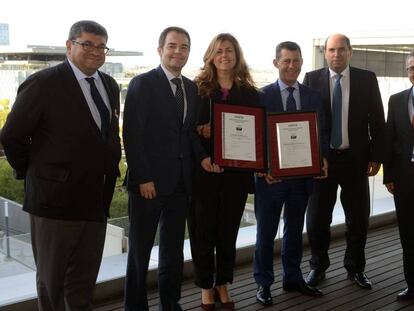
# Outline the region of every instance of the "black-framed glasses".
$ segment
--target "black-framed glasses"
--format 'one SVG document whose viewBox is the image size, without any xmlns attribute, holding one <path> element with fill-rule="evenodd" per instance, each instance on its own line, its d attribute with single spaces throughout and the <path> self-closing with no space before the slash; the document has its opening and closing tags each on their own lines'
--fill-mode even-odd
<svg viewBox="0 0 414 311">
<path fill-rule="evenodd" d="M 97 50 L 102 53 L 107 54 L 107 53 L 109 50 L 110 49 L 106 46 L 97 46 L 89 42 L 82 42 L 74 40 L 70 40 L 75 44 L 79 44 L 78 45 L 82 46 L 83 50 L 88 51 L 86 52 L 91 52 L 95 50 Z"/>
<path fill-rule="evenodd" d="M 414 74 L 414 66 L 410 66 L 412 67 L 406 68 L 407 72 L 407 73 L 412 74 Z"/>
</svg>

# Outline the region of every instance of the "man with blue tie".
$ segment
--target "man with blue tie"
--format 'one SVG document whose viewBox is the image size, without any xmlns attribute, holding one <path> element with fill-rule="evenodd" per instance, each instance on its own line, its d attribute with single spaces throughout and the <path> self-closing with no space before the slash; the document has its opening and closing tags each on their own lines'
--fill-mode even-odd
<svg viewBox="0 0 414 311">
<path fill-rule="evenodd" d="M 123 134 L 126 157 L 128 165 L 127 184 L 129 199 L 129 249 L 125 293 L 125 311 L 148 310 L 146 279 L 151 251 L 158 225 L 160 236 L 158 264 L 158 282 L 160 301 L 160 310 L 176 311 L 181 309 L 179 302 L 180 296 L 183 262 L 183 246 L 186 218 L 191 190 L 192 166 L 196 163 L 209 171 L 212 166 L 199 141 L 195 129 L 197 88 L 193 82 L 180 74 L 188 59 L 190 50 L 190 37 L 187 31 L 179 27 L 168 27 L 160 34 L 158 48 L 161 65 L 157 68 L 136 77 L 130 83 L 125 103 Z"/>
<path fill-rule="evenodd" d="M 310 262 L 311 270 L 307 277 L 308 284 L 315 286 L 325 278 L 325 272 L 330 264 L 328 253 L 330 241 L 330 228 L 333 210 L 337 199 L 337 193 L 339 185 L 341 189 L 340 198 L 346 219 L 346 238 L 347 246 L 344 258 L 344 266 L 347 271 L 349 279 L 364 289 L 371 289 L 371 283 L 365 273 L 365 248 L 370 210 L 368 176 L 375 176 L 379 170 L 383 158 L 385 121 L 382 101 L 376 76 L 373 72 L 349 66 L 352 53 L 352 49 L 349 38 L 342 34 L 333 34 L 325 41 L 325 58 L 329 67 L 309 72 L 305 75 L 304 84 L 321 92 L 323 101 L 330 141 L 328 157 L 329 167 L 329 177 L 316 183 L 315 188 L 310 199 L 307 214 L 307 229 L 312 255 Z"/>
<path fill-rule="evenodd" d="M 259 303 L 266 306 L 272 304 L 272 299 L 270 288 L 274 281 L 273 261 L 274 243 L 280 219 L 280 215 L 283 207 L 284 229 L 282 251 L 283 279 L 283 290 L 288 291 L 297 291 L 308 296 L 319 296 L 323 294 L 318 289 L 310 286 L 304 281 L 300 267 L 302 256 L 302 236 L 304 217 L 309 196 L 312 190 L 313 178 L 303 178 L 287 180 L 279 180 L 277 176 L 263 175 L 258 174 L 256 181 L 255 204 L 255 211 L 257 223 L 257 236 L 254 260 L 254 276 L 258 286 L 256 298 Z M 318 92 L 298 83 L 297 79 L 300 73 L 303 61 L 300 47 L 296 43 L 288 41 L 279 44 L 276 48 L 276 57 L 273 62 L 279 73 L 279 79 L 274 83 L 263 88 L 261 95 L 261 102 L 266 108 L 267 112 L 300 111 L 317 111 L 320 123 L 321 133 L 321 141 L 323 156 L 326 156 L 327 146 L 322 105 L 322 100 Z M 327 163 L 324 158 L 323 163 L 323 178 L 327 176 Z"/>
</svg>

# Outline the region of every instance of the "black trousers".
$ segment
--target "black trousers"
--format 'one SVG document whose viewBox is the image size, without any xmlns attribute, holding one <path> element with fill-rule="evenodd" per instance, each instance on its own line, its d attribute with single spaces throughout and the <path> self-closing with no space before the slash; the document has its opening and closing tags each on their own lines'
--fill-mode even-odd
<svg viewBox="0 0 414 311">
<path fill-rule="evenodd" d="M 130 220 L 129 237 L 129 248 L 125 289 L 125 310 L 130 311 L 149 310 L 147 295 L 147 275 L 151 252 L 158 225 L 160 236 L 158 266 L 158 284 L 160 301 L 159 310 L 176 311 L 182 310 L 179 302 L 181 295 L 181 287 L 183 264 L 183 247 L 186 217 L 188 212 L 189 198 L 184 189 L 184 184 L 180 183 L 173 194 L 165 196 L 158 196 L 151 200 L 145 199 L 135 192 L 129 191 L 129 216 Z"/>
<path fill-rule="evenodd" d="M 369 189 L 368 178 L 366 173 L 367 165 L 360 160 L 353 154 L 349 151 L 338 152 L 336 151 L 331 151 L 328 158 L 329 166 L 329 174 L 327 179 L 317 181 L 310 199 L 307 212 L 307 229 L 311 250 L 312 256 L 310 260 L 310 265 L 312 269 L 324 271 L 329 267 L 330 263 L 328 253 L 330 242 L 330 226 L 332 222 L 332 214 L 337 198 L 338 185 L 341 187 L 340 198 L 345 215 L 346 233 L 346 241 L 347 245 L 344 260 L 344 265 L 348 272 L 360 272 L 364 271 L 366 262 L 365 257 L 365 248 L 367 236 L 370 209 L 369 205 Z"/>
<path fill-rule="evenodd" d="M 215 285 L 221 285 L 233 282 L 233 274 L 235 262 L 236 246 L 236 241 L 240 223 L 248 193 L 248 186 L 251 181 L 252 176 L 248 173 L 226 172 L 219 174 L 215 174 L 198 171 L 195 179 L 193 196 L 189 216 L 189 226 L 192 255 L 195 273 L 195 281 L 196 285 L 207 290 Z"/>
<path fill-rule="evenodd" d="M 404 182 L 396 181 L 394 183 L 395 188 L 394 197 L 401 242 L 403 251 L 403 257 L 404 273 L 407 284 L 410 288 L 414 288 L 414 228 L 413 224 L 414 214 L 414 186 L 413 179 L 408 179 Z"/>
</svg>

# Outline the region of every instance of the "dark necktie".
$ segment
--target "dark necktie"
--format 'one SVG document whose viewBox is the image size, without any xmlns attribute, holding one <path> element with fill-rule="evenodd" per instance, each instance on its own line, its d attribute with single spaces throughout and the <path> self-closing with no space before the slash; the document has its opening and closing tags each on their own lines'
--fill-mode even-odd
<svg viewBox="0 0 414 311">
<path fill-rule="evenodd" d="M 342 143 L 342 93 L 340 81 L 343 75 L 337 75 L 337 77 L 333 92 L 332 113 L 332 121 L 331 140 L 331 144 L 334 149 L 338 149 Z"/>
<path fill-rule="evenodd" d="M 109 111 L 102 98 L 95 84 L 94 77 L 89 77 L 91 78 L 85 78 L 85 79 L 90 85 L 90 89 L 92 98 L 99 112 L 101 120 L 101 132 L 104 142 L 106 142 L 107 133 L 109 128 L 110 120 L 110 116 Z"/>
<path fill-rule="evenodd" d="M 296 102 L 293 96 L 293 93 L 295 89 L 294 87 L 288 87 L 287 89 L 289 92 L 289 94 L 287 98 L 286 105 L 286 111 L 296 111 Z"/>
<path fill-rule="evenodd" d="M 177 78 L 174 78 L 170 81 L 173 82 L 176 86 L 175 98 L 177 103 L 177 107 L 179 119 L 183 122 L 184 112 L 184 95 L 183 90 L 181 86 L 181 79 Z"/>
</svg>

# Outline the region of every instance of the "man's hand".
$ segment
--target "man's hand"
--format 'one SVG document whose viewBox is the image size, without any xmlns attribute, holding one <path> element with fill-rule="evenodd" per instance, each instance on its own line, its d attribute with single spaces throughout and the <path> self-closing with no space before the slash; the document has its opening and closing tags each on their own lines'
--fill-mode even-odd
<svg viewBox="0 0 414 311">
<path fill-rule="evenodd" d="M 378 172 L 381 166 L 381 163 L 375 162 L 369 162 L 368 165 L 367 172 L 368 176 L 375 176 Z"/>
<path fill-rule="evenodd" d="M 385 185 L 388 191 L 392 194 L 394 194 L 394 186 L 393 182 L 389 182 L 391 183 L 386 183 Z"/>
<path fill-rule="evenodd" d="M 278 183 L 282 181 L 283 180 L 275 178 L 268 174 L 264 173 L 255 173 L 256 176 L 260 178 L 264 178 L 267 183 L 270 184 Z"/>
<path fill-rule="evenodd" d="M 207 139 L 211 137 L 211 128 L 210 123 L 206 123 L 208 124 L 205 124 L 197 126 L 197 133 L 201 136 Z"/>
<path fill-rule="evenodd" d="M 148 183 L 140 184 L 139 187 L 139 191 L 142 197 L 146 199 L 152 199 L 156 197 L 156 193 L 155 186 L 153 182 L 146 182 Z"/>
<path fill-rule="evenodd" d="M 316 178 L 314 179 L 326 179 L 328 176 L 328 162 L 326 158 L 323 158 L 322 161 L 323 162 L 322 165 L 322 175 L 314 177 Z"/>
<path fill-rule="evenodd" d="M 222 173 L 224 170 L 218 165 L 214 163 L 211 163 L 211 159 L 210 157 L 206 157 L 208 158 L 204 158 L 201 162 L 201 165 L 204 170 L 211 173 Z"/>
</svg>

